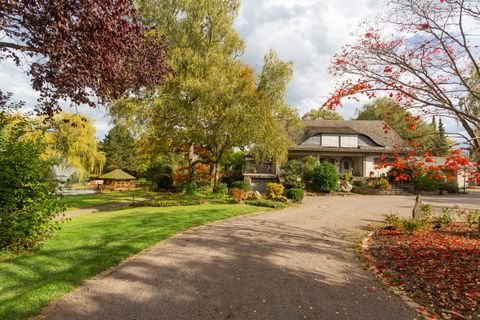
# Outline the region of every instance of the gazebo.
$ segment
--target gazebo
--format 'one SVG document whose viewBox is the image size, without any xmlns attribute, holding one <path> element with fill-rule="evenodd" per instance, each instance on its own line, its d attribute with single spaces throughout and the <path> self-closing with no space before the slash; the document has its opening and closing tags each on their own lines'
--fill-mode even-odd
<svg viewBox="0 0 480 320">
<path fill-rule="evenodd" d="M 136 187 L 134 180 L 137 178 L 119 169 L 117 169 L 103 175 L 97 178 L 105 182 L 100 186 L 101 190 L 109 190 L 114 191 L 127 190 L 132 189 Z"/>
</svg>

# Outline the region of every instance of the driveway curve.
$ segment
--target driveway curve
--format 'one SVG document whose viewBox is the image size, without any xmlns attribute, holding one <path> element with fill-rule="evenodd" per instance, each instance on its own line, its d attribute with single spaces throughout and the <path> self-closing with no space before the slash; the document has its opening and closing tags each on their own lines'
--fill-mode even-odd
<svg viewBox="0 0 480 320">
<path fill-rule="evenodd" d="M 414 196 L 324 196 L 306 198 L 301 206 L 262 214 L 232 219 L 194 229 L 162 242 L 86 282 L 45 309 L 40 318 L 53 319 L 224 319 L 267 319 L 276 320 L 315 319 L 354 319 L 358 320 L 385 319 L 415 319 L 415 312 L 405 305 L 402 300 L 385 292 L 368 272 L 363 270 L 351 248 L 360 231 L 369 223 L 381 221 L 383 213 L 395 212 L 408 216 L 414 204 Z"/>
</svg>

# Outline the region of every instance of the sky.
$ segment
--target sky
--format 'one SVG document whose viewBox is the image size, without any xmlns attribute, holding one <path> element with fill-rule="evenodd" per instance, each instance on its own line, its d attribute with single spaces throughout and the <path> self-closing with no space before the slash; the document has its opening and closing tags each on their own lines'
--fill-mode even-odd
<svg viewBox="0 0 480 320">
<path fill-rule="evenodd" d="M 258 70 L 262 68 L 264 55 L 271 49 L 275 50 L 280 58 L 294 63 L 294 76 L 288 87 L 287 102 L 298 109 L 302 114 L 313 108 L 318 108 L 332 91 L 337 80 L 328 71 L 332 57 L 342 46 L 353 39 L 351 33 L 356 30 L 361 22 L 373 19 L 384 8 L 382 0 L 265 0 L 241 0 L 241 8 L 234 26 L 245 42 L 246 48 L 243 60 Z M 28 105 L 34 105 L 37 95 L 30 87 L 30 79 L 10 61 L 0 61 L 0 86 L 6 91 L 12 92 L 16 99 L 26 101 Z M 97 138 L 102 139 L 112 125 L 103 108 L 93 109 L 86 106 L 79 106 L 78 112 L 94 119 L 97 130 Z M 354 117 L 356 110 L 367 101 L 345 103 L 343 107 L 337 110 L 347 119 Z M 65 107 L 64 111 L 75 112 L 75 110 Z M 447 123 L 447 128 L 453 124 Z"/>
</svg>

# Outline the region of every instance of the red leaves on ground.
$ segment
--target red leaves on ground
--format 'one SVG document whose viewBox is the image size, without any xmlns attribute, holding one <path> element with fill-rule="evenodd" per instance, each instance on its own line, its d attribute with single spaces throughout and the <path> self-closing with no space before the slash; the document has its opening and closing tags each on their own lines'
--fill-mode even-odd
<svg viewBox="0 0 480 320">
<path fill-rule="evenodd" d="M 439 314 L 445 313 L 446 317 L 450 316 L 455 319 L 457 314 L 467 317 L 480 316 L 480 237 L 476 231 L 460 225 L 453 225 L 440 230 L 420 232 L 412 235 L 390 230 L 381 230 L 372 238 L 370 252 L 375 261 L 371 261 L 386 278 L 388 282 L 392 282 L 401 287 L 423 305 L 430 306 Z"/>
</svg>

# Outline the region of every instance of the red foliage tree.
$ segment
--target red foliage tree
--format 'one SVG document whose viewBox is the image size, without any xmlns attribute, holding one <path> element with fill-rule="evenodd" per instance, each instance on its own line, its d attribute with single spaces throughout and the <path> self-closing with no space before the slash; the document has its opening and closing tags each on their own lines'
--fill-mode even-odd
<svg viewBox="0 0 480 320">
<path fill-rule="evenodd" d="M 95 96 L 101 99 L 117 98 L 126 93 L 133 92 L 162 83 L 170 71 L 166 63 L 166 46 L 163 40 L 145 36 L 147 32 L 137 16 L 132 0 L 0 0 L 0 36 L 0 60 L 8 58 L 13 59 L 17 66 L 28 65 L 27 72 L 32 81 L 32 87 L 40 92 L 38 112 L 50 116 L 59 109 L 58 101 L 68 99 L 75 104 L 95 105 Z"/>
<path fill-rule="evenodd" d="M 480 108 L 480 97 L 479 34 L 480 12 L 478 1 L 460 0 L 389 0 L 387 13 L 380 18 L 375 25 L 364 25 L 364 29 L 355 42 L 347 45 L 334 57 L 331 70 L 333 74 L 351 78 L 341 83 L 324 106 L 332 109 L 341 104 L 341 98 L 364 94 L 371 98 L 375 97 L 380 93 L 396 100 L 405 108 L 417 108 L 424 113 L 453 118 L 461 124 L 467 133 L 466 139 L 476 150 L 480 150 L 480 138 L 478 133 L 480 128 L 479 112 Z"/>
</svg>

